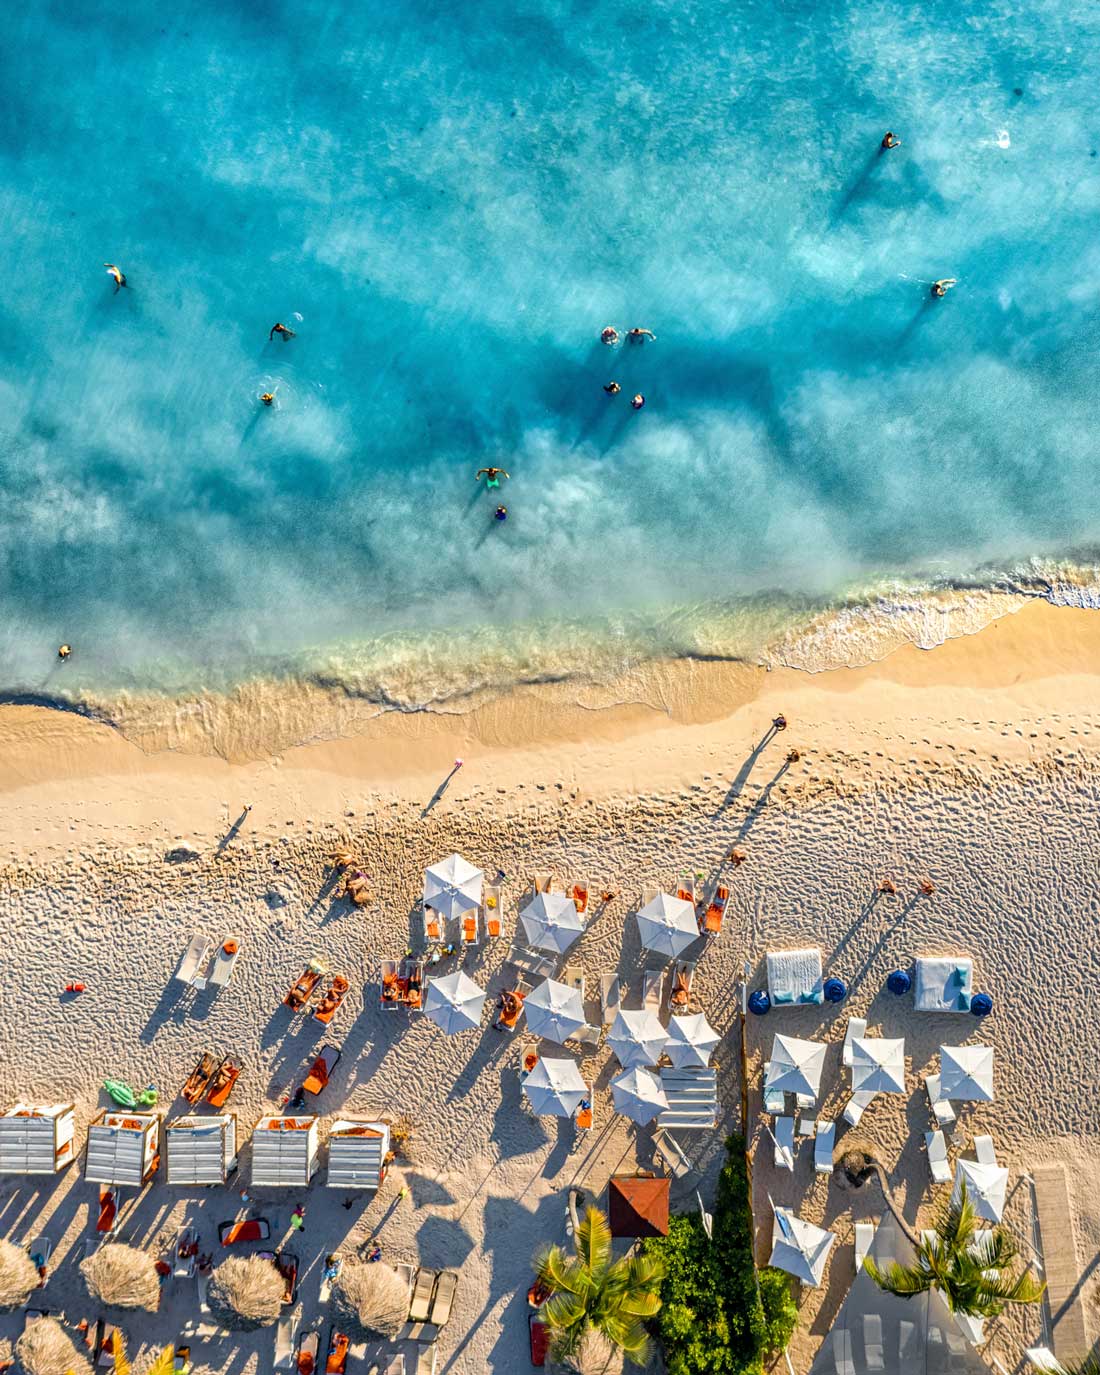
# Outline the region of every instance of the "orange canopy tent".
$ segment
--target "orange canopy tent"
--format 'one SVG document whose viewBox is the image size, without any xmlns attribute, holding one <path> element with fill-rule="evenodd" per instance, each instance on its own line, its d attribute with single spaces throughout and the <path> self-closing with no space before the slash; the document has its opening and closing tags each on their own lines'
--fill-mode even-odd
<svg viewBox="0 0 1100 1375">
<path fill-rule="evenodd" d="M 670 1180 L 666 1178 L 634 1177 L 613 1177 L 608 1184 L 608 1210 L 612 1236 L 619 1238 L 641 1238 L 667 1235 L 669 1228 L 669 1206 Z"/>
</svg>

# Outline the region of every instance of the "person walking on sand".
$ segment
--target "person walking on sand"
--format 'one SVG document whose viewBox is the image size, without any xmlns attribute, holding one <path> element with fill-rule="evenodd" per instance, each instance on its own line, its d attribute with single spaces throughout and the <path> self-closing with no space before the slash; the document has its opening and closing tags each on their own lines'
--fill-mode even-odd
<svg viewBox="0 0 1100 1375">
<path fill-rule="evenodd" d="M 500 488 L 500 478 L 509 479 L 511 475 L 506 471 L 497 467 L 487 467 L 479 470 L 475 476 L 475 481 L 479 481 L 484 474 L 486 481 L 486 489 Z"/>
<path fill-rule="evenodd" d="M 115 283 L 115 294 L 122 288 L 127 286 L 127 282 L 125 274 L 113 263 L 104 263 L 104 266 L 109 276 L 111 276 Z"/>
<path fill-rule="evenodd" d="M 304 1231 L 305 1206 L 300 1203 L 293 1211 L 291 1215 L 290 1224 L 292 1230 L 300 1232 Z"/>
<path fill-rule="evenodd" d="M 272 327 L 269 333 L 269 343 L 277 333 L 285 342 L 294 336 L 295 332 L 278 321 Z"/>
<path fill-rule="evenodd" d="M 888 130 L 884 135 L 880 145 L 882 150 L 889 150 L 900 146 L 901 141 L 893 132 Z"/>
<path fill-rule="evenodd" d="M 787 727 L 788 723 L 784 715 L 780 714 L 773 719 L 772 726 L 776 732 L 784 731 Z"/>
<path fill-rule="evenodd" d="M 633 327 L 627 332 L 627 337 L 634 343 L 642 343 L 647 338 L 655 342 L 656 336 L 652 331 L 646 328 Z"/>
<path fill-rule="evenodd" d="M 946 296 L 947 292 L 957 285 L 957 279 L 946 278 L 935 281 L 931 286 L 931 294 L 934 298 L 941 299 Z"/>
</svg>

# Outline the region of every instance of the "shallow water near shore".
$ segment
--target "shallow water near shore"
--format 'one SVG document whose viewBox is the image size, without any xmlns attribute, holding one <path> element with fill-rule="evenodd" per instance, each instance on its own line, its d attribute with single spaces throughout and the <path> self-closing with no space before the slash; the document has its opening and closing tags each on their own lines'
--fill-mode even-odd
<svg viewBox="0 0 1100 1375">
<path fill-rule="evenodd" d="M 137 5 L 106 43 L 97 6 L 29 4 L 11 17 L 0 98 L 0 214 L 10 255 L 0 380 L 0 691 L 50 700 L 182 699 L 252 683 L 267 712 L 288 681 L 388 708 L 450 707 L 517 682 L 604 678 L 648 657 L 709 656 L 823 668 L 973 629 L 1036 594 L 1087 605 L 1095 599 L 1095 439 L 1100 164 L 1083 121 L 1100 74 L 1098 13 L 1066 0 L 965 14 L 943 2 L 904 14 L 873 3 L 801 7 L 539 3 L 465 11 L 404 3 L 377 14 L 343 2 L 229 7 L 185 0 L 170 13 Z M 492 462 L 509 470 L 504 524 L 473 473 Z M 597 336 L 604 324 L 651 326 L 657 341 L 606 349 Z M 115 294 L 102 261 L 119 262 L 129 285 Z M 960 285 L 935 303 L 927 284 L 947 275 Z M 50 666 L 62 640 L 78 651 L 63 669 Z M 267 336 L 276 319 L 298 332 L 287 344 Z M 878 152 L 888 126 L 903 146 Z"/>
</svg>

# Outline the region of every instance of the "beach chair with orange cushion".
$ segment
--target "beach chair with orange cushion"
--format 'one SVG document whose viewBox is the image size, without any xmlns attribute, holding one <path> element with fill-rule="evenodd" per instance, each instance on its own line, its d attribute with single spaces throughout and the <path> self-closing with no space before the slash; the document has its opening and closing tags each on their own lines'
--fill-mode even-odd
<svg viewBox="0 0 1100 1375">
<path fill-rule="evenodd" d="M 589 900 L 589 884 L 587 880 L 578 880 L 572 885 L 570 893 L 578 914 L 583 915 L 587 912 Z"/>
<path fill-rule="evenodd" d="M 720 933 L 730 894 L 729 887 L 719 884 L 707 908 L 700 926 L 701 932 L 707 935 L 716 935 Z"/>
<path fill-rule="evenodd" d="M 212 1053 L 204 1052 L 201 1056 L 195 1068 L 191 1073 L 182 1090 L 182 1096 L 188 1104 L 195 1104 L 201 1098 L 206 1090 L 217 1067 L 217 1061 Z"/>
<path fill-rule="evenodd" d="M 350 988 L 350 984 L 347 978 L 341 975 L 334 975 L 329 988 L 318 1003 L 313 1012 L 313 1017 L 324 1024 L 330 1023 Z"/>
<path fill-rule="evenodd" d="M 689 902 L 694 906 L 696 905 L 696 882 L 694 876 L 688 876 L 681 879 L 678 885 L 676 895 L 679 899 Z"/>
<path fill-rule="evenodd" d="M 304 1010 L 317 984 L 327 971 L 324 963 L 315 958 L 309 961 L 305 970 L 292 986 L 283 1001 L 285 1005 L 297 1013 Z"/>
<path fill-rule="evenodd" d="M 423 909 L 424 939 L 428 945 L 441 943 L 443 939 L 443 919 L 440 914 L 426 904 Z"/>
<path fill-rule="evenodd" d="M 114 1229 L 118 1205 L 118 1191 L 114 1186 L 100 1189 L 99 1194 L 99 1212 L 96 1229 L 99 1233 L 109 1233 Z"/>
<path fill-rule="evenodd" d="M 592 1130 L 593 1124 L 593 1115 L 592 1094 L 590 1087 L 588 1096 L 578 1105 L 575 1115 L 575 1124 L 578 1132 L 587 1132 Z"/>
<path fill-rule="evenodd" d="M 502 932 L 502 887 L 498 885 L 486 885 L 483 893 L 482 916 L 487 939 L 498 939 Z"/>
<path fill-rule="evenodd" d="M 231 1056 L 225 1056 L 211 1079 L 206 1096 L 207 1103 L 219 1108 L 225 1105 L 241 1072 L 241 1065 Z"/>
<path fill-rule="evenodd" d="M 320 1335 L 317 1330 L 300 1332 L 298 1339 L 296 1365 L 298 1375 L 315 1375 L 320 1344 Z"/>
<path fill-rule="evenodd" d="M 343 1375 L 347 1368 L 348 1354 L 350 1339 L 348 1335 L 334 1327 L 331 1331 L 328 1352 L 325 1369 L 327 1375 Z"/>
<path fill-rule="evenodd" d="M 462 927 L 462 938 L 464 946 L 469 947 L 476 946 L 480 941 L 479 922 L 479 909 L 475 908 L 463 914 L 461 921 Z"/>
<path fill-rule="evenodd" d="M 341 1057 L 341 1052 L 337 1047 L 330 1045 L 323 1045 L 302 1085 L 304 1091 L 317 1095 L 328 1085 L 331 1075 Z"/>
<path fill-rule="evenodd" d="M 235 1221 L 227 1221 L 218 1225 L 218 1233 L 220 1242 L 223 1247 L 269 1239 L 270 1233 L 270 1222 L 264 1218 L 248 1218 Z"/>
<path fill-rule="evenodd" d="M 504 991 L 501 995 L 501 1010 L 498 1018 L 494 1025 L 496 1029 L 504 1031 L 511 1031 L 515 1029 L 522 1011 L 525 994 L 522 990 L 517 989 Z"/>
</svg>

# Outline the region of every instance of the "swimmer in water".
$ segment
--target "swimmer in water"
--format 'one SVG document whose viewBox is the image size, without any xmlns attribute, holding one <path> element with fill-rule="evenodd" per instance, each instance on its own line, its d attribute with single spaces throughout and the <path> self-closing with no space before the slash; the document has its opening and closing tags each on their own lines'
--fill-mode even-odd
<svg viewBox="0 0 1100 1375">
<path fill-rule="evenodd" d="M 494 516 L 495 520 L 500 521 L 505 521 L 507 518 L 507 507 L 503 505 L 499 505 L 496 509 Z"/>
<path fill-rule="evenodd" d="M 71 646 L 66 643 L 61 645 L 58 650 L 58 658 L 61 660 L 65 660 L 71 656 L 72 651 Z"/>
<path fill-rule="evenodd" d="M 115 292 L 127 285 L 126 277 L 117 266 L 112 263 L 105 263 L 104 266 L 107 272 L 115 282 Z"/>
<path fill-rule="evenodd" d="M 655 334 L 650 330 L 644 328 L 634 327 L 628 331 L 628 338 L 635 343 L 641 343 L 647 338 L 654 341 L 656 340 Z"/>
<path fill-rule="evenodd" d="M 279 334 L 285 342 L 294 336 L 295 332 L 281 323 L 276 322 L 269 333 L 269 342 L 272 340 L 275 334 Z"/>
<path fill-rule="evenodd" d="M 645 405 L 645 397 L 641 394 L 636 394 L 632 399 L 631 404 L 633 409 L 639 410 Z"/>
<path fill-rule="evenodd" d="M 946 296 L 947 292 L 957 285 L 957 279 L 940 279 L 932 283 L 931 290 L 931 295 L 935 298 L 942 298 Z"/>
<path fill-rule="evenodd" d="M 604 385 L 605 392 L 610 395 L 618 395 L 621 391 L 621 386 L 617 381 L 613 381 Z"/>
<path fill-rule="evenodd" d="M 901 140 L 891 131 L 887 131 L 882 140 L 880 146 L 882 150 L 889 150 L 900 146 Z"/>
<path fill-rule="evenodd" d="M 480 480 L 483 475 L 486 477 L 486 486 L 488 490 L 500 487 L 500 479 L 502 475 L 506 479 L 510 479 L 510 474 L 505 470 L 495 467 L 489 467 L 478 470 L 474 481 Z"/>
<path fill-rule="evenodd" d="M 275 397 L 274 393 L 270 392 L 266 392 L 261 395 L 260 399 L 264 405 L 269 407 L 273 405 Z"/>
<path fill-rule="evenodd" d="M 619 336 L 618 332 L 614 327 L 608 326 L 601 331 L 601 341 L 606 345 L 616 345 L 619 341 Z"/>
</svg>

